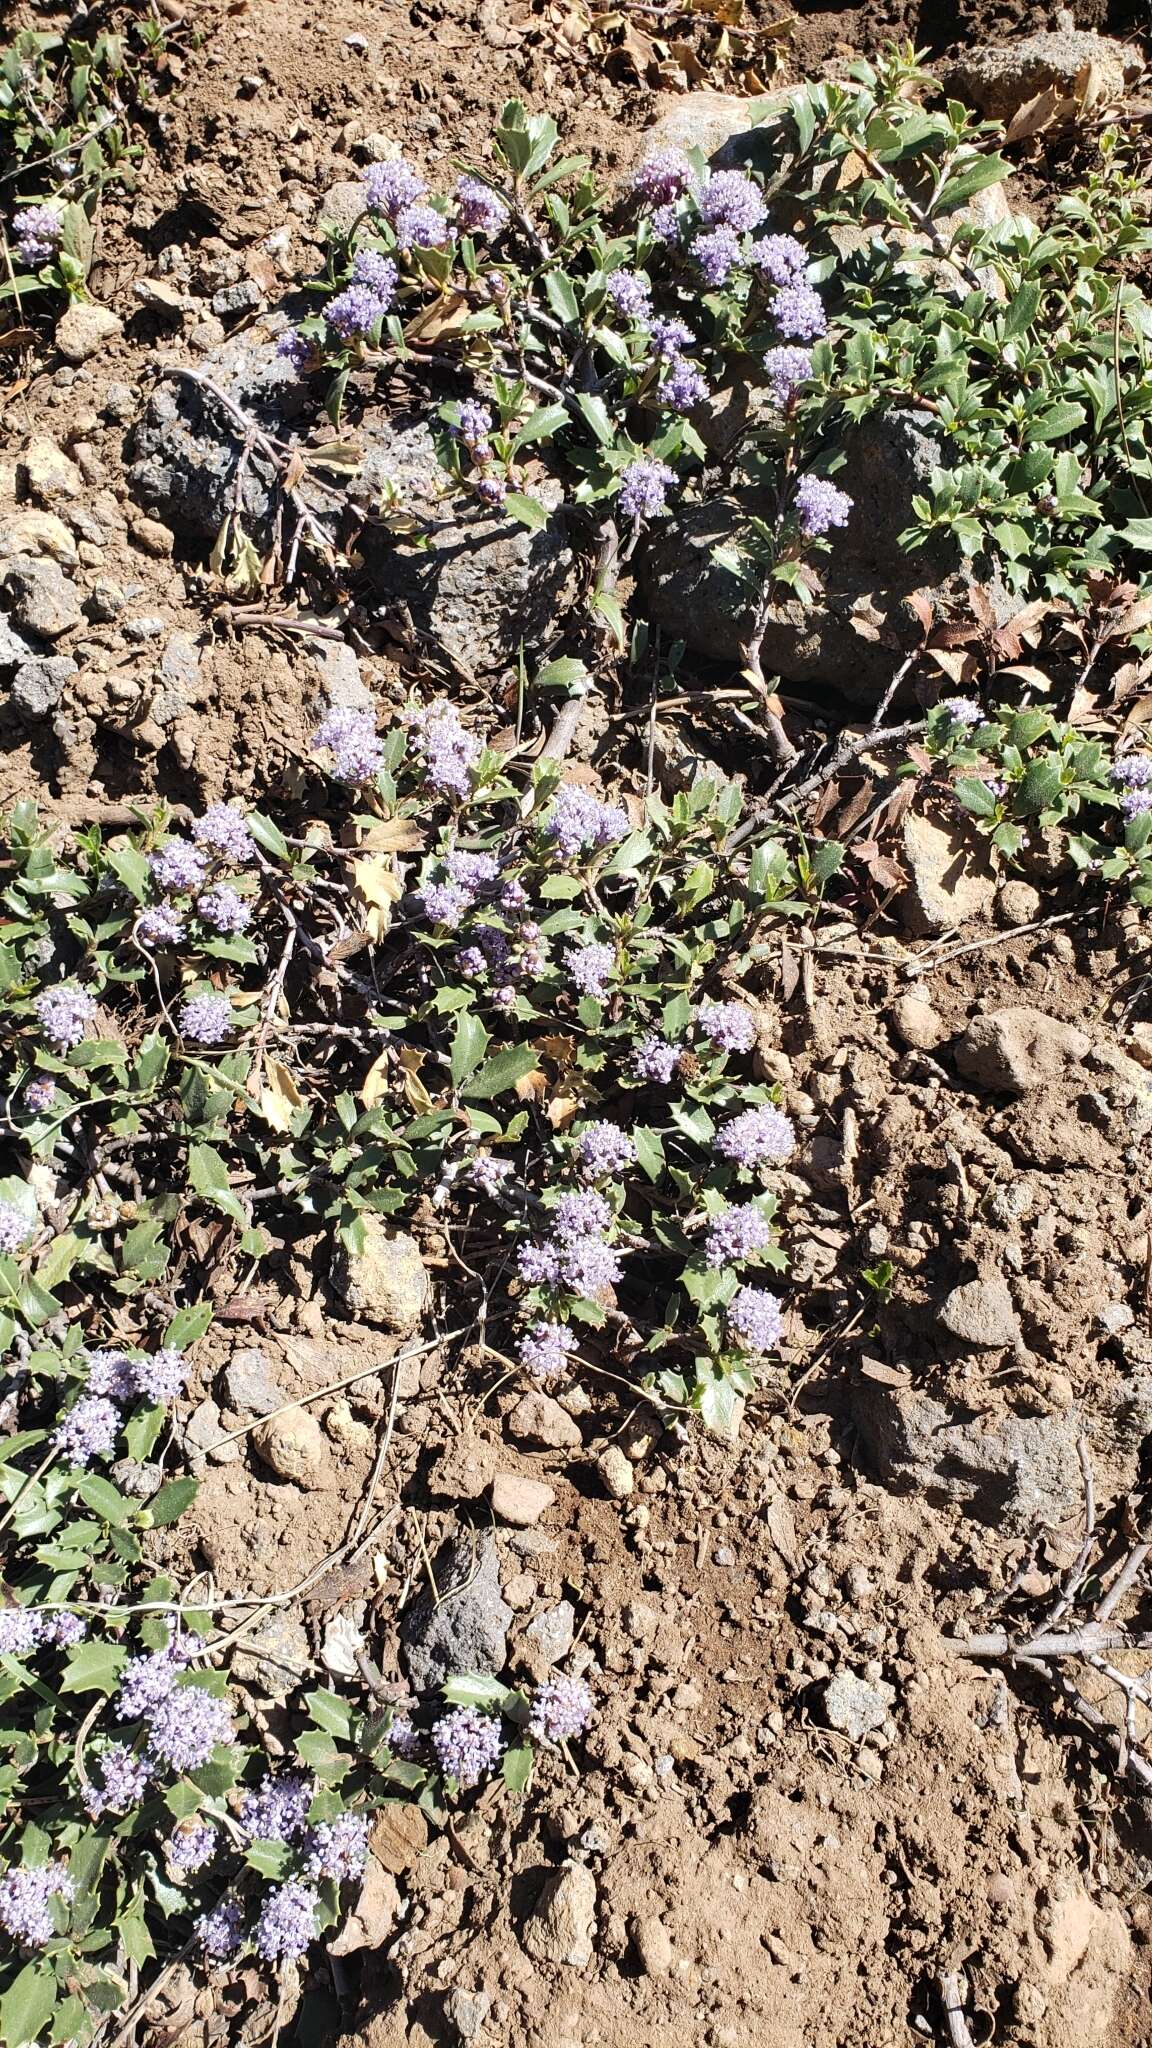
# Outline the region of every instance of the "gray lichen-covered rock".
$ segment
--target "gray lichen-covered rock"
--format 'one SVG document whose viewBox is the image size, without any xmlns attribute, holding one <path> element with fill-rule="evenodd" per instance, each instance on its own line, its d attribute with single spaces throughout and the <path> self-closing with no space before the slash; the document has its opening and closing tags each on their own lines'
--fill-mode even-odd
<svg viewBox="0 0 1152 2048">
<path fill-rule="evenodd" d="M 1065 25 L 1054 30 L 963 51 L 943 69 L 943 81 L 948 91 L 978 107 L 986 116 L 1007 121 L 1022 106 L 1049 87 L 1055 88 L 1063 98 L 1096 107 L 1121 96 L 1126 85 L 1139 76 L 1143 65 L 1137 50 L 1111 39 Z"/>
<path fill-rule="evenodd" d="M 421 1595 L 404 1616 L 401 1630 L 407 1676 L 418 1692 L 433 1688 L 454 1673 L 473 1672 L 495 1674 L 502 1670 L 507 1658 L 507 1631 L 513 1620 L 513 1611 L 502 1596 L 496 1547 L 491 1535 L 461 1536 L 446 1547 L 437 1560 L 434 1574 L 439 1598 L 434 1602 L 429 1591 Z"/>
<path fill-rule="evenodd" d="M 532 488 L 553 516 L 535 533 L 506 515 L 459 502 L 438 462 L 426 413 L 396 416 L 370 406 L 348 436 L 362 450 L 358 474 L 312 471 L 301 481 L 298 494 L 328 545 L 363 561 L 368 592 L 383 619 L 442 649 L 468 672 L 488 672 L 514 658 L 518 647 L 550 627 L 569 587 L 574 562 L 560 510 L 561 488 L 550 481 Z M 244 429 L 212 393 L 185 377 L 171 376 L 157 385 L 135 434 L 131 481 L 142 500 L 181 533 L 213 543 L 235 502 Z M 318 406 L 288 361 L 277 355 L 275 335 L 258 324 L 204 357 L 197 369 L 267 435 L 307 447 Z M 257 444 L 249 452 L 239 484 L 240 522 L 260 547 L 269 545 L 280 499 L 274 465 Z M 420 545 L 397 533 L 386 515 L 399 511 L 411 516 Z"/>
<path fill-rule="evenodd" d="M 43 639 L 53 640 L 80 624 L 83 618 L 81 599 L 75 585 L 56 561 L 46 557 L 22 556 L 10 561 L 3 572 L 3 596 L 18 627 Z"/>
<path fill-rule="evenodd" d="M 871 1382 L 862 1382 L 854 1403 L 854 1421 L 867 1457 L 883 1481 L 962 1504 L 979 1518 L 1015 1530 L 1059 1523 L 1075 1515 L 1081 1505 L 1082 1479 L 1076 1444 L 1084 1421 L 1074 1409 L 1045 1415 L 979 1414 L 970 1408 L 952 1407 L 917 1387 L 895 1391 Z"/>
</svg>

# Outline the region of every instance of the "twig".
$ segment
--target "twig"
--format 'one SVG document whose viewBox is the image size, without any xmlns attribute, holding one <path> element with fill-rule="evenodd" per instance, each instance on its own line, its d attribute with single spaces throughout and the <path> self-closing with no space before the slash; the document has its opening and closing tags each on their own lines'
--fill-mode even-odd
<svg viewBox="0 0 1152 2048">
<path fill-rule="evenodd" d="M 963 1973 L 958 1971 L 940 1971 L 936 1980 L 940 1995 L 942 2008 L 952 2048 L 976 2048 L 963 2009 L 967 1988 Z"/>
<path fill-rule="evenodd" d="M 1079 1628 L 1065 1631 L 1044 1630 L 1023 1638 L 1015 1638 L 1007 1631 L 991 1631 L 966 1638 L 945 1638 L 945 1645 L 956 1654 L 973 1658 L 1008 1658 L 1012 1661 L 1054 1659 L 1070 1656 L 1089 1658 L 1109 1650 L 1138 1650 L 1152 1647 L 1152 1632 L 1133 1632 L 1121 1627 L 1110 1627 L 1098 1621 L 1091 1621 Z"/>
<path fill-rule="evenodd" d="M 953 946 L 942 952 L 933 952 L 927 949 L 907 964 L 905 971 L 914 978 L 918 975 L 971 952 L 987 949 L 1025 935 L 1072 921 L 1081 920 L 1094 914 L 1086 911 L 1071 911 L 1054 915 Z"/>
<path fill-rule="evenodd" d="M 538 758 L 561 762 L 566 758 L 575 737 L 581 714 L 588 700 L 586 693 L 570 697 L 561 705 L 551 730 L 542 747 Z"/>
</svg>

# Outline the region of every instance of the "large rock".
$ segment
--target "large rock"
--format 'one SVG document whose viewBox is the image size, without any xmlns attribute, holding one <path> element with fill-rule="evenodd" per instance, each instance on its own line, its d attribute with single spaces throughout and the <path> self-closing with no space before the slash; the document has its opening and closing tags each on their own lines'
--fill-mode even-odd
<svg viewBox="0 0 1152 2048">
<path fill-rule="evenodd" d="M 1012 1006 L 973 1018 L 955 1046 L 955 1062 L 961 1074 L 977 1085 L 995 1092 L 1022 1094 L 1063 1077 L 1069 1068 L 1084 1061 L 1092 1048 L 1089 1038 L 1079 1029 L 1027 1006 Z"/>
<path fill-rule="evenodd" d="M 1050 87 L 1055 89 L 1063 100 L 1093 108 L 1121 97 L 1127 85 L 1141 75 L 1142 61 L 1137 51 L 1112 39 L 1067 26 L 1021 38 L 965 50 L 943 68 L 943 82 L 950 93 L 970 102 L 991 118 L 1008 121 L 1018 109 Z"/>
<path fill-rule="evenodd" d="M 354 1315 L 377 1323 L 401 1335 L 409 1335 L 418 1327 L 429 1297 L 429 1281 L 417 1243 L 408 1233 L 390 1231 L 383 1219 L 370 1212 L 363 1212 L 360 1219 L 364 1242 L 360 1252 L 339 1248 L 333 1270 L 334 1286 Z"/>
<path fill-rule="evenodd" d="M 2 589 L 17 627 L 51 641 L 79 625 L 83 618 L 81 599 L 76 587 L 54 559 L 38 556 L 16 558 L 8 563 Z"/>
<path fill-rule="evenodd" d="M 583 1968 L 593 1959 L 597 1888 L 592 1874 L 584 1865 L 568 1862 L 546 1882 L 536 1906 L 524 1929 L 523 1943 L 529 1954 L 539 1961 Z"/>
<path fill-rule="evenodd" d="M 906 928 L 916 936 L 930 936 L 991 915 L 995 903 L 996 878 L 986 841 L 965 821 L 916 813 L 904 819 L 903 848 L 910 881 L 896 902 Z"/>
<path fill-rule="evenodd" d="M 464 1672 L 499 1673 L 507 1660 L 507 1632 L 514 1614 L 502 1596 L 495 1543 L 488 1534 L 456 1538 L 441 1554 L 434 1569 L 438 1600 L 433 1601 L 430 1591 L 422 1593 L 404 1615 L 401 1631 L 407 1675 L 415 1690 L 423 1692 L 441 1684 L 451 1675 Z"/>
<path fill-rule="evenodd" d="M 424 413 L 395 417 L 382 407 L 368 407 L 351 436 L 363 453 L 358 473 L 345 480 L 334 472 L 305 475 L 298 492 L 333 551 L 347 546 L 350 526 L 355 535 L 354 554 L 363 560 L 369 596 L 385 619 L 410 619 L 418 636 L 443 649 L 469 672 L 497 669 L 551 627 L 568 590 L 574 564 L 560 511 L 563 491 L 550 479 L 530 486 L 552 514 L 546 527 L 533 533 L 504 513 L 492 514 L 451 494 Z M 244 428 L 204 387 L 174 375 L 158 383 L 135 435 L 132 481 L 142 500 L 179 531 L 211 544 L 234 505 Z M 276 351 L 275 336 L 257 325 L 203 358 L 198 368 L 260 428 L 282 440 L 320 441 L 318 395 Z M 249 452 L 239 487 L 239 518 L 259 547 L 269 546 L 281 497 L 273 464 L 257 444 Z M 389 502 L 414 526 L 413 539 L 393 531 L 379 513 Z"/>
<path fill-rule="evenodd" d="M 854 1397 L 853 1417 L 865 1452 L 882 1480 L 923 1495 L 942 1497 L 963 1504 L 982 1520 L 1014 1530 L 1033 1530 L 1041 1524 L 1055 1525 L 1075 1516 L 1082 1506 L 1082 1480 L 1076 1444 L 1085 1422 L 1073 1408 L 1041 1416 L 1022 1416 L 1010 1411 L 996 1416 L 953 1407 L 916 1387 L 894 1391 L 873 1381 L 862 1381 Z"/>
</svg>

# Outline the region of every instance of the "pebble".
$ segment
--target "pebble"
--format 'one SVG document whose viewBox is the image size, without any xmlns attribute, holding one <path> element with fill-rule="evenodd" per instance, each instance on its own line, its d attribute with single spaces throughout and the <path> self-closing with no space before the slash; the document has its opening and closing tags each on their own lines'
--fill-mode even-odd
<svg viewBox="0 0 1152 2048">
<path fill-rule="evenodd" d="M 996 904 L 997 921 L 1005 928 L 1012 928 L 1033 923 L 1041 914 L 1041 894 L 1031 885 L 1021 880 L 1011 880 L 1003 884 L 998 892 Z"/>
<path fill-rule="evenodd" d="M 447 1995 L 444 2002 L 444 2015 L 461 2041 L 467 2043 L 476 2040 L 486 2023 L 491 2007 L 491 1996 L 485 1991 L 468 1991 L 455 1986 Z"/>
<path fill-rule="evenodd" d="M 661 1919 L 655 1915 L 633 1916 L 629 1923 L 629 1931 L 645 1974 L 651 1977 L 668 1976 L 673 1964 L 673 1949 L 671 1939 Z"/>
<path fill-rule="evenodd" d="M 341 1247 L 334 1263 L 333 1282 L 340 1296 L 356 1317 L 377 1323 L 403 1337 L 412 1333 L 420 1323 L 431 1290 L 417 1242 L 407 1233 L 390 1231 L 383 1219 L 368 1211 L 358 1218 L 364 1243 L 358 1252 Z"/>
<path fill-rule="evenodd" d="M 556 1500 L 555 1490 L 546 1483 L 511 1473 L 498 1473 L 492 1482 L 491 1497 L 493 1511 L 499 1519 L 518 1527 L 532 1527 Z"/>
<path fill-rule="evenodd" d="M 635 1484 L 635 1477 L 632 1465 L 618 1445 L 609 1445 L 599 1456 L 596 1462 L 598 1472 L 606 1491 L 611 1498 L 621 1500 L 631 1497 Z"/>
<path fill-rule="evenodd" d="M 259 1348 L 246 1348 L 235 1352 L 223 1375 L 223 1389 L 228 1408 L 240 1415 L 266 1416 L 285 1403 L 287 1396 L 271 1376 L 267 1358 Z"/>
<path fill-rule="evenodd" d="M 918 1050 L 931 1051 L 940 1045 L 950 1034 L 927 997 L 918 993 L 906 993 L 899 997 L 893 1006 L 891 1014 L 893 1027 L 900 1040 L 905 1044 Z"/>
<path fill-rule="evenodd" d="M 949 1331 L 964 1343 L 983 1348 L 1001 1348 L 1016 1344 L 1020 1337 L 1020 1330 L 1010 1291 L 1001 1276 L 969 1281 L 953 1289 L 947 1297 L 940 1311 L 940 1320 Z"/>
<path fill-rule="evenodd" d="M 79 467 L 50 439 L 42 437 L 32 441 L 20 460 L 29 492 L 41 507 L 49 510 L 59 503 L 81 497 L 84 490 L 84 479 Z"/>
<path fill-rule="evenodd" d="M 165 621 L 156 615 L 144 615 L 126 621 L 122 629 L 126 639 L 134 643 L 143 643 L 150 639 L 162 636 L 166 629 Z"/>
<path fill-rule="evenodd" d="M 82 622 L 83 616 L 80 594 L 56 561 L 41 557 L 20 557 L 8 564 L 4 582 L 12 618 L 18 626 L 44 639 L 56 639 Z"/>
<path fill-rule="evenodd" d="M 219 1406 L 212 1398 L 206 1397 L 191 1413 L 184 1426 L 185 1441 L 196 1450 L 206 1454 L 216 1463 L 238 1462 L 240 1456 L 239 1442 L 235 1441 L 220 1443 L 223 1433 Z"/>
<path fill-rule="evenodd" d="M 66 567 L 75 567 L 78 557 L 76 543 L 70 529 L 55 513 L 22 505 L 6 508 L 0 519 L 0 557 L 19 556 L 48 556 Z"/>
<path fill-rule="evenodd" d="M 535 1960 L 583 1969 L 592 1961 L 597 1887 L 591 1872 L 582 1865 L 569 1862 L 547 1880 L 539 1899 L 524 1928 L 524 1947 Z"/>
<path fill-rule="evenodd" d="M 582 1440 L 580 1430 L 565 1409 L 555 1400 L 541 1392 L 528 1392 L 520 1399 L 507 1417 L 507 1431 L 515 1442 L 537 1443 L 552 1449 L 581 1448 Z"/>
<path fill-rule="evenodd" d="M 129 527 L 132 537 L 145 552 L 157 559 L 170 558 L 173 552 L 174 538 L 170 529 L 159 521 L 137 513 L 130 516 Z"/>
<path fill-rule="evenodd" d="M 253 1446 L 263 1461 L 279 1476 L 309 1490 L 317 1490 L 325 1485 L 330 1471 L 328 1448 L 318 1423 L 308 1410 L 294 1409 L 265 1420 L 252 1434 Z"/>
<path fill-rule="evenodd" d="M 566 1656 L 574 1641 L 576 1616 L 572 1603 L 567 1600 L 561 1601 L 537 1615 L 525 1630 L 525 1641 L 533 1662 L 549 1668 Z"/>
<path fill-rule="evenodd" d="M 106 388 L 101 410 L 104 417 L 116 424 L 125 424 L 134 417 L 138 404 L 137 394 L 129 384 L 113 381 Z"/>
<path fill-rule="evenodd" d="M 54 340 L 58 352 L 70 363 L 79 364 L 119 337 L 123 330 L 122 321 L 110 309 L 90 303 L 73 301 L 56 325 Z"/>
<path fill-rule="evenodd" d="M 895 1688 L 883 1681 L 868 1682 L 849 1672 L 840 1672 L 824 1687 L 823 1706 L 829 1726 L 860 1742 L 866 1734 L 882 1728 L 896 1700 Z"/>
<path fill-rule="evenodd" d="M 125 593 L 119 584 L 109 578 L 99 577 L 93 585 L 84 606 L 88 617 L 95 623 L 111 623 L 121 615 L 128 601 Z"/>
</svg>

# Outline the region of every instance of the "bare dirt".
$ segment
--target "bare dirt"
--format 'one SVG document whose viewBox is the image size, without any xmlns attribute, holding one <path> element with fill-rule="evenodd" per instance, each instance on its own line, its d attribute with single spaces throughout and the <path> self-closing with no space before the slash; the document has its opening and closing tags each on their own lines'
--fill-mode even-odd
<svg viewBox="0 0 1152 2048">
<path fill-rule="evenodd" d="M 258 1349 L 288 1400 L 379 1363 L 381 1373 L 313 1403 L 326 1448 L 308 1491 L 272 1473 L 247 1436 L 205 1461 L 195 1510 L 158 1548 L 173 1563 L 211 1571 L 223 1597 L 305 1591 L 252 1631 L 236 1669 L 270 1753 L 291 1742 L 296 1683 L 321 1680 L 332 1621 L 352 1616 L 388 1684 L 403 1686 L 398 1617 L 445 1537 L 491 1523 L 484 1492 L 498 1469 L 545 1477 L 556 1495 L 538 1527 L 496 1535 L 514 1674 L 528 1669 L 530 1624 L 566 1599 L 600 1710 L 578 1777 L 548 1768 L 523 1807 L 494 1788 L 464 1806 L 447 1833 L 396 1850 L 397 1916 L 381 1947 L 314 1975 L 287 2039 L 416 2048 L 460 2039 L 452 1992 L 488 1994 L 482 2040 L 519 2048 L 890 2048 L 949 2039 L 938 1978 L 965 1973 L 969 2039 L 1021 2048 L 1148 2048 L 1152 1916 L 1146 1807 L 1049 1679 L 963 1658 L 947 1640 L 972 1628 L 1031 1625 L 1053 1604 L 1080 1545 L 1084 1501 L 1074 1446 L 1085 1438 L 1118 1558 L 1151 1424 L 1146 1142 L 1121 1056 L 1141 1011 L 1140 954 L 1104 918 L 1008 937 L 992 923 L 967 929 L 981 944 L 929 973 L 940 1045 L 910 1050 L 893 1021 L 914 947 L 892 919 L 795 969 L 784 957 L 764 973 L 786 1101 L 806 1137 L 783 1204 L 795 1299 L 780 1367 L 752 1401 L 735 1445 L 660 1426 L 620 1385 L 597 1381 L 572 1409 L 581 1444 L 550 1452 L 512 1442 L 506 1424 L 517 1397 L 490 1358 L 447 1348 L 404 1370 L 393 1418 L 384 1392 L 394 1344 L 339 1320 L 314 1245 L 287 1246 L 260 1299 L 223 1300 L 191 1396 L 212 1396 L 235 1353 Z M 436 173 L 484 146 L 494 112 L 511 92 L 548 109 L 606 176 L 633 158 L 658 97 L 619 56 L 590 62 L 581 0 L 541 6 L 266 0 L 192 12 L 206 42 L 159 120 L 138 194 L 108 203 L 94 291 L 126 320 L 124 339 L 73 372 L 47 356 L 6 354 L 0 466 L 42 435 L 67 448 L 83 472 L 90 520 L 77 580 L 112 579 L 131 595 L 122 617 L 77 629 L 87 652 L 54 729 L 0 723 L 0 802 L 33 794 L 58 816 L 84 823 L 152 792 L 180 803 L 290 789 L 321 692 L 323 648 L 235 615 L 133 501 L 124 477 L 133 421 L 153 375 L 221 338 L 202 302 L 236 279 L 253 278 L 271 302 L 314 267 L 319 196 L 363 168 L 364 138 L 380 130 Z M 1084 1072 L 1019 1102 L 966 1083 L 949 1048 L 974 1013 L 1023 1003 L 1083 1028 L 1093 1048 Z M 900 31 L 935 46 L 1051 24 L 1047 9 L 992 5 L 946 10 L 929 5 L 803 11 L 780 75 L 809 76 Z M 547 1878 L 570 1857 L 594 1876 L 592 1958 L 580 1965 L 534 1957 L 525 1933 Z M 952 1287 L 994 1273 L 1008 1277 L 1020 1326 L 1013 1344 L 974 1351 L 941 1337 L 937 1309 Z M 965 1454 L 893 1451 L 910 1395 L 1002 1445 L 991 1479 Z M 257 1996 L 249 2008 L 184 2004 L 166 2047 L 266 2037 L 272 2009 Z M 389 1542 L 339 1573 L 313 1574 L 350 1533 L 390 1426 L 377 1498 L 394 1506 Z M 178 632 L 196 643 L 200 672 L 186 708 L 166 724 L 155 713 L 161 652 Z M 880 1692 L 879 1720 L 862 1738 L 829 1725 L 828 1682 L 847 1672 Z M 402 651 L 354 631 L 362 675 L 383 702 L 400 697 L 412 671 Z M 1038 1428 L 1056 1474 L 1042 1500 L 1022 1499 L 1010 1430 Z M 427 1217 L 420 1235 L 438 1284 L 437 1329 L 451 1328 L 456 1249 Z M 172 281 L 202 307 L 173 325 L 139 301 L 140 278 Z M 626 1452 L 635 1490 L 607 1499 L 595 1460 L 609 1443 Z M 1078 24 L 1127 30 L 1131 13 L 1081 0 Z M 860 1277 L 887 1259 L 892 1279 L 871 1291 Z M 128 638 L 122 621 L 152 618 L 154 637 Z M 1120 1332 L 1100 1321 L 1118 1303 L 1131 1311 Z M 225 1431 L 249 1419 L 220 1401 Z"/>
</svg>

